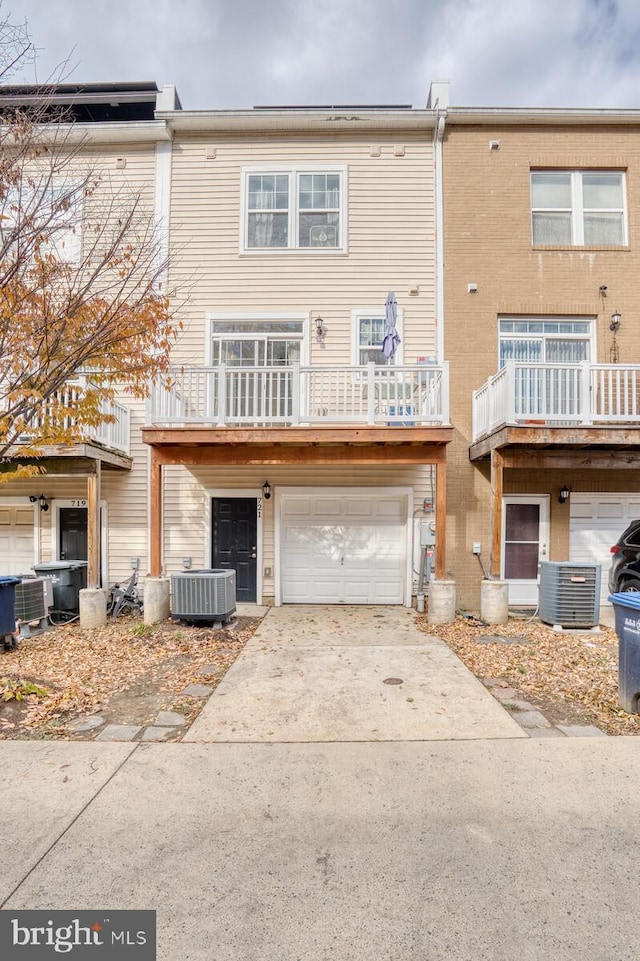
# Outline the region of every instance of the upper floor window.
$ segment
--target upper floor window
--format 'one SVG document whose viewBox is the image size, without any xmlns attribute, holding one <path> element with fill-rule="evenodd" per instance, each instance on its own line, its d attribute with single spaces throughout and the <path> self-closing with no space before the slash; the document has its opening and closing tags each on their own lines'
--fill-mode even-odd
<svg viewBox="0 0 640 961">
<path fill-rule="evenodd" d="M 304 333 L 305 325 L 303 319 L 287 314 L 283 314 L 279 316 L 233 315 L 223 318 L 214 317 L 210 320 L 211 342 L 211 365 L 216 366 L 223 363 L 232 367 L 271 367 L 288 366 L 301 363 L 304 343 Z"/>
<path fill-rule="evenodd" d="M 352 312 L 354 328 L 355 345 L 353 362 L 357 366 L 364 366 L 370 363 L 374 363 L 378 366 L 387 366 L 402 363 L 401 357 L 402 345 L 393 357 L 386 357 L 382 351 L 385 329 L 385 322 L 384 309 L 380 311 L 357 309 Z M 402 336 L 402 309 L 398 307 L 397 326 L 400 336 Z"/>
<path fill-rule="evenodd" d="M 42 185 L 24 183 L 19 187 L 11 187 L 6 193 L 0 205 L 0 241 L 10 256 L 31 259 L 37 250 L 41 256 L 52 255 L 65 264 L 78 265 L 81 259 L 82 245 L 82 185 L 75 182 L 63 181 L 51 181 Z"/>
<path fill-rule="evenodd" d="M 506 362 L 510 360 L 522 363 L 575 364 L 590 361 L 592 354 L 592 341 L 593 331 L 591 322 L 587 320 L 524 318 L 500 319 L 499 326 L 500 353 L 499 360 L 500 369 L 504 367 Z"/>
<path fill-rule="evenodd" d="M 344 225 L 344 169 L 334 167 L 318 169 L 244 170 L 245 189 L 244 240 L 243 249 L 253 251 L 264 251 L 314 249 L 343 250 Z"/>
<path fill-rule="evenodd" d="M 577 171 L 541 170 L 531 172 L 532 235 L 534 245 L 575 246 L 626 246 L 625 186 L 624 173 L 620 171 Z"/>
</svg>

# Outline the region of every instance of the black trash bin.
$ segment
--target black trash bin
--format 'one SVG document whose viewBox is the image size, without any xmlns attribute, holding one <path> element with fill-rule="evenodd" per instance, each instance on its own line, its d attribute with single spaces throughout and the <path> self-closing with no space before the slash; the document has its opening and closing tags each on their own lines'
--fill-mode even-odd
<svg viewBox="0 0 640 961">
<path fill-rule="evenodd" d="M 79 560 L 65 560 L 38 564 L 33 566 L 33 570 L 38 574 L 47 576 L 52 579 L 53 598 L 53 616 L 57 612 L 64 614 L 79 614 L 79 590 L 86 588 L 87 580 L 87 561 Z"/>
<path fill-rule="evenodd" d="M 619 705 L 629 713 L 640 713 L 640 593 L 619 592 L 612 594 L 609 598 L 613 605 L 615 614 L 615 626 L 619 641 Z"/>
<path fill-rule="evenodd" d="M 20 583 L 20 579 L 13 576 L 0 576 L 0 642 L 6 647 L 13 646 L 15 642 L 13 636 L 15 629 L 15 586 Z"/>
</svg>

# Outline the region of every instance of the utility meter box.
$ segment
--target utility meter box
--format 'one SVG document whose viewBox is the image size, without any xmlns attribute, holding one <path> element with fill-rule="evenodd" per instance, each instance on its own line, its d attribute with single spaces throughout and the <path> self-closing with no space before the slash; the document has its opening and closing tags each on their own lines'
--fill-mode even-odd
<svg viewBox="0 0 640 961">
<path fill-rule="evenodd" d="M 420 522 L 420 547 L 433 547 L 435 544 L 435 520 L 423 518 Z"/>
</svg>

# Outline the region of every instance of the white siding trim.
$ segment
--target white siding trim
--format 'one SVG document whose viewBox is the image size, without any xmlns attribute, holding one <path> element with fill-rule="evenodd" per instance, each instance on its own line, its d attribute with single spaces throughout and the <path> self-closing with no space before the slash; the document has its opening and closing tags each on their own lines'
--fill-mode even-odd
<svg viewBox="0 0 640 961">
<path fill-rule="evenodd" d="M 169 251 L 169 230 L 171 206 L 172 153 L 173 145 L 169 143 L 157 143 L 156 149 L 155 202 L 155 212 L 154 216 L 159 260 L 167 262 Z M 166 271 L 163 279 L 166 285 Z"/>
<path fill-rule="evenodd" d="M 205 544 L 205 568 L 211 565 L 212 540 L 212 506 L 211 502 L 212 498 L 256 498 L 257 504 L 257 541 L 256 548 L 257 558 L 256 562 L 257 566 L 256 604 L 262 605 L 264 557 L 263 552 L 263 519 L 264 509 L 262 488 L 249 488 L 245 489 L 237 488 L 229 489 L 205 488 L 205 495 L 207 499 L 206 507 Z"/>
</svg>

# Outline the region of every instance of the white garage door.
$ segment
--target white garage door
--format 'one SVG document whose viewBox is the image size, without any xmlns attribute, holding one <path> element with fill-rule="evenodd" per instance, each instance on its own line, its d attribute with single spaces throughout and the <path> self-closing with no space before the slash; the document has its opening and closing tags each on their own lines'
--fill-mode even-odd
<svg viewBox="0 0 640 961">
<path fill-rule="evenodd" d="M 34 563 L 34 509 L 30 506 L 0 506 L 0 574 L 16 574 L 29 573 Z"/>
<path fill-rule="evenodd" d="M 611 561 L 610 547 L 617 541 L 620 535 L 632 520 L 640 518 L 640 494 L 571 494 L 570 547 L 570 561 L 600 564 L 602 568 L 601 603 L 607 603 L 608 589 L 608 578 Z"/>
<path fill-rule="evenodd" d="M 281 537 L 282 603 L 402 604 L 405 600 L 407 549 L 407 495 L 361 492 L 333 493 L 329 490 L 323 493 L 283 494 L 281 501 Z"/>
</svg>

